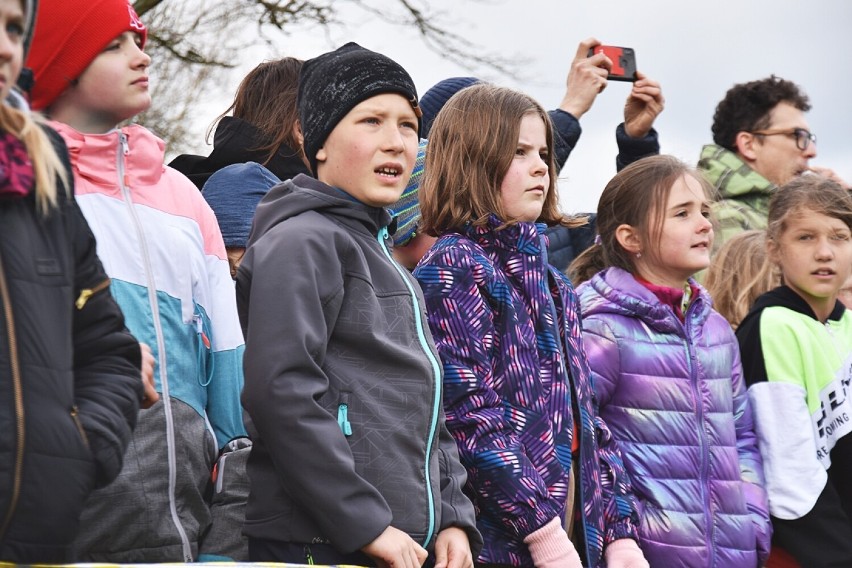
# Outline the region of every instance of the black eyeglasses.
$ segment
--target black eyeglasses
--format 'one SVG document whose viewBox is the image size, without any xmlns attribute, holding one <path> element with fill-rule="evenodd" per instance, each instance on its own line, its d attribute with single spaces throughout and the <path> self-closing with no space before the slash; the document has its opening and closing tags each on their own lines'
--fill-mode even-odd
<svg viewBox="0 0 852 568">
<path fill-rule="evenodd" d="M 753 134 L 762 136 L 783 135 L 795 137 L 797 148 L 802 151 L 806 150 L 812 141 L 815 145 L 817 141 L 816 135 L 805 129 L 799 128 L 792 129 L 774 129 L 750 132 Z"/>
</svg>

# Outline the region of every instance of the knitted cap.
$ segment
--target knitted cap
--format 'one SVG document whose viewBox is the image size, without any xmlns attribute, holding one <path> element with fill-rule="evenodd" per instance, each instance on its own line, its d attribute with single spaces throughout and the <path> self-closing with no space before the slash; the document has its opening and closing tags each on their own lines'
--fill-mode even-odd
<svg viewBox="0 0 852 568">
<path fill-rule="evenodd" d="M 414 168 L 408 183 L 399 200 L 388 208 L 397 221 L 396 230 L 392 236 L 395 246 L 404 246 L 414 237 L 421 217 L 419 202 L 419 189 L 425 162 L 426 150 L 428 139 L 421 139 Z"/>
<path fill-rule="evenodd" d="M 440 81 L 428 90 L 423 96 L 420 102 L 423 114 L 421 133 L 422 138 L 428 138 L 431 127 L 438 113 L 452 96 L 457 92 L 467 87 L 482 82 L 478 79 L 473 77 L 454 77 Z"/>
<path fill-rule="evenodd" d="M 304 139 L 304 150 L 315 176 L 317 172 L 316 155 L 333 129 L 352 108 L 371 97 L 385 93 L 398 93 L 409 100 L 419 119 L 420 113 L 415 85 L 406 70 L 390 58 L 362 47 L 351 41 L 334 51 L 326 53 L 305 62 L 300 73 L 297 104 L 301 128 Z"/>
<path fill-rule="evenodd" d="M 218 222 L 226 247 L 246 247 L 257 205 L 263 196 L 280 181 L 271 171 L 254 161 L 229 165 L 215 172 L 203 186 L 202 195 L 213 210 Z"/>
<path fill-rule="evenodd" d="M 123 32 L 129 31 L 137 33 L 141 37 L 143 48 L 147 37 L 147 30 L 127 0 L 39 0 L 33 41 L 25 65 L 33 71 L 35 82 L 31 92 L 31 105 L 33 109 L 40 110 L 50 106 L 53 102 L 73 81 L 77 79 L 106 46 Z"/>
</svg>

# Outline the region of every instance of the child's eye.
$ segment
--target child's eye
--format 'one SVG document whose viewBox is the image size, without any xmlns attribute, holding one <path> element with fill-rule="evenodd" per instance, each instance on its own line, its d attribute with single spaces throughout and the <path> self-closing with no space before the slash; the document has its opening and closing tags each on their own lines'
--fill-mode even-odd
<svg viewBox="0 0 852 568">
<path fill-rule="evenodd" d="M 18 22 L 9 22 L 6 27 L 6 31 L 8 35 L 12 38 L 19 38 L 23 36 L 24 32 L 23 25 Z"/>
<path fill-rule="evenodd" d="M 114 51 L 120 49 L 120 42 L 116 40 L 108 44 L 104 49 L 104 51 Z"/>
<path fill-rule="evenodd" d="M 549 158 L 549 153 L 547 152 L 540 152 L 539 155 L 540 159 L 545 162 L 548 162 Z"/>
<path fill-rule="evenodd" d="M 839 241 L 846 241 L 850 240 L 850 234 L 848 233 L 836 233 L 832 235 L 832 239 Z"/>
<path fill-rule="evenodd" d="M 799 235 L 798 240 L 803 241 L 807 241 L 812 239 L 812 235 L 808 234 L 801 234 L 803 235 Z"/>
<path fill-rule="evenodd" d="M 408 121 L 404 121 L 401 125 L 402 127 L 410 129 L 417 131 L 418 127 L 417 123 Z"/>
<path fill-rule="evenodd" d="M 688 216 L 688 211 L 684 210 L 680 210 L 675 213 L 676 218 L 677 217 L 679 217 L 684 218 Z"/>
<path fill-rule="evenodd" d="M 379 124 L 380 120 L 376 117 L 368 117 L 364 119 L 363 118 L 363 122 L 369 124 Z"/>
<path fill-rule="evenodd" d="M 520 147 L 516 149 L 515 154 L 517 156 L 524 156 L 525 154 L 525 149 Z"/>
</svg>

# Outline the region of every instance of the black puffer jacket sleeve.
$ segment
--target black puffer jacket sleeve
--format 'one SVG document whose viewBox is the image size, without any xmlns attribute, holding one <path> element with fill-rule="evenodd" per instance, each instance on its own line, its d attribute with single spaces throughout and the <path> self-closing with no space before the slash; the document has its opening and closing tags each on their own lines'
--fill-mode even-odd
<svg viewBox="0 0 852 568">
<path fill-rule="evenodd" d="M 100 487 L 112 481 L 121 470 L 124 454 L 136 422 L 143 391 L 140 372 L 141 356 L 139 344 L 126 328 L 122 312 L 110 292 L 108 278 L 96 253 L 96 241 L 90 228 L 72 195 L 66 197 L 60 187 L 60 207 L 64 216 L 68 241 L 71 245 L 74 265 L 74 296 L 77 300 L 73 315 L 74 387 L 75 404 L 96 465 L 96 485 Z M 47 130 L 59 154 L 67 164 L 67 151 L 55 132 Z M 69 164 L 69 183 L 72 183 Z"/>
</svg>

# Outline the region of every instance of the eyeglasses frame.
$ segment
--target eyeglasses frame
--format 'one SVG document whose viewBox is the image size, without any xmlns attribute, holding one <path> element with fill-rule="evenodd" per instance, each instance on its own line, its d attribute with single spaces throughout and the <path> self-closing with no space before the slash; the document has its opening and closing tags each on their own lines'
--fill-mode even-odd
<svg viewBox="0 0 852 568">
<path fill-rule="evenodd" d="M 794 136 L 797 148 L 801 151 L 806 151 L 810 144 L 811 143 L 817 144 L 817 136 L 809 131 L 803 128 L 796 127 L 791 129 L 771 129 L 749 132 L 754 135 L 764 136 L 783 135 Z M 801 140 L 805 141 L 803 147 L 800 142 Z"/>
</svg>

